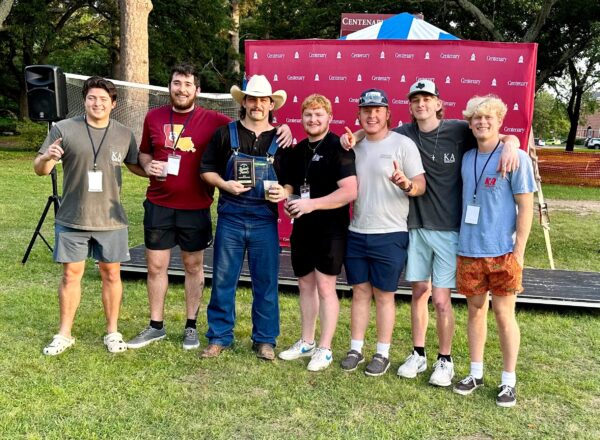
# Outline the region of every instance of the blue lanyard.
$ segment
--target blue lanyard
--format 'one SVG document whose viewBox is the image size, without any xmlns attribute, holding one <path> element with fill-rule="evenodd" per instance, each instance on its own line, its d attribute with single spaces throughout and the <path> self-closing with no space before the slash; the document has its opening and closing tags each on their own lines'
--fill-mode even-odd
<svg viewBox="0 0 600 440">
<path fill-rule="evenodd" d="M 487 159 L 484 165 L 478 179 L 477 176 L 476 168 L 477 162 L 478 150 L 477 148 L 475 152 L 474 169 L 474 176 L 476 180 L 475 187 L 473 195 L 473 201 L 476 201 L 476 197 L 478 186 L 486 168 L 490 160 L 500 144 L 500 139 L 488 158 Z"/>
</svg>

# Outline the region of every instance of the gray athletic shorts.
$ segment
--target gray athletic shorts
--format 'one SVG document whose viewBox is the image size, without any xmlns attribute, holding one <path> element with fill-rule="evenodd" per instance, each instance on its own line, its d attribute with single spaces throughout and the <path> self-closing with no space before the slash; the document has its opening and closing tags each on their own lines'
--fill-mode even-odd
<svg viewBox="0 0 600 440">
<path fill-rule="evenodd" d="M 55 232 L 54 261 L 60 263 L 71 263 L 83 261 L 87 258 L 91 257 L 101 262 L 111 263 L 118 262 L 122 262 L 130 260 L 128 244 L 128 229 L 124 228 L 116 230 L 104 231 L 88 231 L 70 228 L 59 224 L 55 224 Z"/>
</svg>

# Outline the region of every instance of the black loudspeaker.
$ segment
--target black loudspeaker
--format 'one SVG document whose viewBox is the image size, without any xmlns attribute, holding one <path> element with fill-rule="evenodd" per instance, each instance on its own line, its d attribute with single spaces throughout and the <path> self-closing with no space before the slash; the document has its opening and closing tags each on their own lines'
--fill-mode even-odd
<svg viewBox="0 0 600 440">
<path fill-rule="evenodd" d="M 50 122 L 57 121 L 64 119 L 68 113 L 67 102 L 66 82 L 65 75 L 59 67 L 50 65 L 32 65 L 25 67 L 25 80 L 29 113 L 30 119 L 34 121 L 46 121 Z"/>
</svg>

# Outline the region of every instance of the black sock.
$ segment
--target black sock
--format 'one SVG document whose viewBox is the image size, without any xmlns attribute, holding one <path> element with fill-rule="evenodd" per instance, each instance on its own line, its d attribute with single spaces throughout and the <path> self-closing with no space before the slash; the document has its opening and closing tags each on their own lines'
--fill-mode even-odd
<svg viewBox="0 0 600 440">
<path fill-rule="evenodd" d="M 416 347 L 415 345 L 414 349 L 415 353 L 416 351 L 419 356 L 425 356 L 425 348 L 423 347 Z"/>
<path fill-rule="evenodd" d="M 186 321 L 185 328 L 191 328 L 196 329 L 196 324 L 197 320 L 195 319 L 189 319 L 189 317 Z"/>
<path fill-rule="evenodd" d="M 439 353 L 437 358 L 438 360 L 443 359 L 444 359 L 449 362 L 453 362 L 452 361 L 451 355 L 443 355 Z"/>
<path fill-rule="evenodd" d="M 155 321 L 151 320 L 150 323 L 150 327 L 151 327 L 155 329 L 159 330 L 163 329 L 163 321 Z"/>
</svg>

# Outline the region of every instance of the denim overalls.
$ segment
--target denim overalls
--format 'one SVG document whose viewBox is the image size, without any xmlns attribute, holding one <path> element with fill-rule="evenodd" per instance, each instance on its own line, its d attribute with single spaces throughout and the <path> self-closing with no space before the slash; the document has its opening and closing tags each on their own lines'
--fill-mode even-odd
<svg viewBox="0 0 600 440">
<path fill-rule="evenodd" d="M 265 200 L 264 193 L 263 180 L 278 180 L 272 162 L 278 146 L 274 138 L 267 153 L 267 157 L 247 155 L 239 152 L 239 140 L 236 122 L 231 122 L 229 126 L 232 154 L 226 166 L 225 181 L 233 179 L 234 162 L 236 158 L 253 159 L 255 168 L 255 186 L 250 190 L 237 196 L 224 191 L 220 193 L 218 204 L 218 217 L 214 245 L 214 267 L 211 296 L 207 309 L 208 330 L 206 335 L 210 343 L 229 347 L 233 342 L 233 332 L 235 321 L 235 294 L 246 251 L 248 252 L 248 267 L 250 271 L 253 295 L 252 312 L 252 340 L 257 343 L 268 343 L 275 345 L 279 330 L 278 277 L 279 265 L 279 242 L 277 226 L 277 216 L 269 207 L 270 202 Z"/>
</svg>

